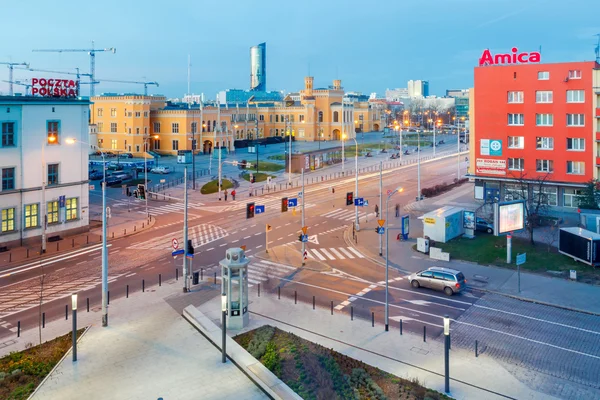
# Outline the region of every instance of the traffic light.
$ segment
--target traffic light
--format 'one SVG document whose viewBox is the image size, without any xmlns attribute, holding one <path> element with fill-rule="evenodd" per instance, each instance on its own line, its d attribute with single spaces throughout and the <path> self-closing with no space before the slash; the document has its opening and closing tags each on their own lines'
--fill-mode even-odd
<svg viewBox="0 0 600 400">
<path fill-rule="evenodd" d="M 285 197 L 281 199 L 281 212 L 287 212 L 288 210 L 288 199 L 289 198 Z"/>
<path fill-rule="evenodd" d="M 192 244 L 192 240 L 189 240 L 188 238 L 187 249 L 187 253 L 193 255 L 194 253 L 194 248 Z"/>
<path fill-rule="evenodd" d="M 254 217 L 255 207 L 255 203 L 253 202 L 251 203 L 247 203 L 246 208 L 246 215 L 247 219 L 252 218 Z"/>
<path fill-rule="evenodd" d="M 133 192 L 133 196 L 136 198 L 138 198 L 138 190 L 134 190 Z"/>
<path fill-rule="evenodd" d="M 145 185 L 141 184 L 138 184 L 138 195 L 139 199 L 145 200 L 144 199 L 146 198 L 145 193 Z"/>
<path fill-rule="evenodd" d="M 353 192 L 347 192 L 346 197 L 346 205 L 353 205 Z"/>
<path fill-rule="evenodd" d="M 298 239 L 298 241 L 302 242 L 302 234 L 299 234 Z"/>
</svg>

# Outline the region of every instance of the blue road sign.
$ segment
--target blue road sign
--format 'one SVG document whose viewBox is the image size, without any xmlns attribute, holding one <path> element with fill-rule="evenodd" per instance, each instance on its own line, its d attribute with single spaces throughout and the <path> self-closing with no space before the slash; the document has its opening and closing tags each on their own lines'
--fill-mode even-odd
<svg viewBox="0 0 600 400">
<path fill-rule="evenodd" d="M 256 205 L 255 208 L 255 214 L 261 214 L 265 212 L 265 205 Z"/>
<path fill-rule="evenodd" d="M 180 254 L 184 254 L 184 250 L 183 249 L 179 249 L 177 250 L 176 250 L 172 252 L 172 256 L 175 256 Z"/>
<path fill-rule="evenodd" d="M 298 199 L 296 198 L 289 198 L 288 201 L 288 207 L 297 207 L 298 203 Z"/>
<path fill-rule="evenodd" d="M 357 206 L 364 206 L 364 198 L 355 198 L 354 201 L 354 205 Z"/>
<path fill-rule="evenodd" d="M 385 232 L 385 228 L 383 227 L 378 227 L 377 229 L 377 233 L 380 234 L 384 234 Z"/>
<path fill-rule="evenodd" d="M 302 237 L 302 242 L 308 242 L 308 236 L 307 234 L 303 234 Z"/>
<path fill-rule="evenodd" d="M 368 200 L 364 200 L 364 204 L 362 205 L 367 206 L 369 205 Z"/>
<path fill-rule="evenodd" d="M 59 196 L 59 206 L 60 208 L 64 208 L 65 206 L 66 200 L 66 196 L 62 195 L 63 196 Z"/>
<path fill-rule="evenodd" d="M 191 259 L 195 258 L 194 257 L 194 254 L 187 253 L 186 256 L 186 258 Z"/>
</svg>

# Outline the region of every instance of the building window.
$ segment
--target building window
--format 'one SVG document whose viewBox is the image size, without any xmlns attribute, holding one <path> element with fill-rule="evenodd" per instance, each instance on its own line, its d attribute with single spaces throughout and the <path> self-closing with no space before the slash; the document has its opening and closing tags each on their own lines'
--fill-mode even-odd
<svg viewBox="0 0 600 400">
<path fill-rule="evenodd" d="M 259 116 L 259 121 L 264 121 L 264 116 L 265 115 L 261 114 Z"/>
<path fill-rule="evenodd" d="M 111 117 L 116 117 L 117 115 L 117 113 L 116 108 L 112 108 L 111 107 L 110 112 Z"/>
<path fill-rule="evenodd" d="M 8 232 L 15 231 L 15 209 L 14 207 L 12 208 L 2 209 L 1 214 L 1 231 L 4 232 Z"/>
<path fill-rule="evenodd" d="M 584 114 L 567 114 L 567 126 L 584 126 Z"/>
<path fill-rule="evenodd" d="M 47 169 L 47 186 L 57 185 L 59 182 L 59 165 L 57 164 L 48 164 Z"/>
<path fill-rule="evenodd" d="M 567 173 L 570 174 L 581 175 L 585 173 L 585 163 L 580 161 L 567 161 Z"/>
<path fill-rule="evenodd" d="M 25 217 L 25 228 L 34 228 L 39 226 L 39 204 L 28 204 L 30 205 L 25 205 L 24 209 Z"/>
<path fill-rule="evenodd" d="M 103 115 L 103 110 L 102 108 L 98 108 L 97 111 L 97 115 L 98 117 L 102 117 Z"/>
<path fill-rule="evenodd" d="M 101 133 L 103 132 L 103 124 L 104 123 L 100 122 L 97 124 L 98 132 Z"/>
<path fill-rule="evenodd" d="M 153 126 L 154 132 L 155 133 L 160 133 L 160 123 L 158 122 L 154 122 Z"/>
<path fill-rule="evenodd" d="M 584 98 L 585 94 L 585 90 L 567 90 L 567 103 L 582 103 L 586 100 Z"/>
<path fill-rule="evenodd" d="M 172 140 L 172 150 L 179 150 L 179 141 L 177 140 Z"/>
<path fill-rule="evenodd" d="M 538 80 L 549 80 L 549 72 L 547 71 L 539 71 L 538 74 Z"/>
<path fill-rule="evenodd" d="M 536 91 L 536 103 L 552 103 L 553 101 L 553 92 L 551 91 Z"/>
<path fill-rule="evenodd" d="M 339 115 L 338 111 L 334 111 L 333 114 L 333 122 L 339 122 Z"/>
<path fill-rule="evenodd" d="M 520 137 L 510 136 L 508 138 L 508 148 L 523 149 L 524 147 L 524 137 Z"/>
<path fill-rule="evenodd" d="M 508 94 L 508 103 L 523 103 L 523 92 L 521 91 L 509 91 Z"/>
<path fill-rule="evenodd" d="M 520 171 L 524 170 L 524 159 L 520 158 L 508 158 L 508 169 L 511 170 L 516 170 Z"/>
<path fill-rule="evenodd" d="M 2 147 L 14 147 L 15 145 L 15 123 L 13 122 L 3 122 L 2 125 L 2 140 L 1 138 Z"/>
<path fill-rule="evenodd" d="M 569 70 L 569 71 L 568 75 L 569 79 L 581 79 L 581 70 Z"/>
<path fill-rule="evenodd" d="M 110 129 L 111 133 L 116 133 L 117 131 L 117 123 L 111 123 L 110 125 Z"/>
<path fill-rule="evenodd" d="M 172 133 L 179 133 L 179 123 L 172 123 Z"/>
<path fill-rule="evenodd" d="M 160 150 L 160 140 L 156 139 L 153 141 L 154 145 L 154 150 Z"/>
<path fill-rule="evenodd" d="M 553 161 L 551 160 L 536 160 L 536 171 L 539 172 L 546 172 L 548 173 L 553 172 Z"/>
<path fill-rule="evenodd" d="M 193 134 L 197 133 L 197 122 L 192 122 L 191 125 L 191 133 Z"/>
<path fill-rule="evenodd" d="M 545 150 L 553 150 L 553 138 L 551 137 L 537 137 L 536 140 L 536 149 Z"/>
<path fill-rule="evenodd" d="M 527 187 L 523 185 L 513 184 L 505 184 L 504 189 L 504 197 L 505 201 L 522 200 L 526 200 L 528 196 L 527 195 Z"/>
<path fill-rule="evenodd" d="M 294 119 L 294 117 L 296 116 L 292 115 L 288 117 L 290 122 L 293 122 L 291 123 L 295 122 Z"/>
<path fill-rule="evenodd" d="M 300 122 L 304 122 L 304 115 L 299 115 L 299 120 Z"/>
<path fill-rule="evenodd" d="M 511 126 L 519 126 L 524 125 L 524 115 L 522 114 L 508 114 L 508 125 Z"/>
<path fill-rule="evenodd" d="M 536 114 L 536 126 L 552 126 L 553 124 L 553 114 Z"/>
<path fill-rule="evenodd" d="M 2 190 L 14 190 L 15 188 L 15 168 L 3 168 L 2 171 Z"/>
<path fill-rule="evenodd" d="M 578 151 L 584 151 L 585 149 L 585 139 L 583 138 L 567 138 L 567 150 Z"/>
<path fill-rule="evenodd" d="M 322 123 L 323 121 L 323 112 L 321 111 L 319 111 L 318 116 L 318 122 Z"/>
<path fill-rule="evenodd" d="M 557 195 L 557 187 L 551 187 L 541 186 L 541 192 L 539 191 L 539 187 L 534 187 L 533 192 L 534 203 L 545 204 L 551 206 L 558 206 Z"/>
<path fill-rule="evenodd" d="M 125 113 L 128 114 L 125 116 L 132 117 L 132 112 Z"/>
<path fill-rule="evenodd" d="M 67 221 L 74 220 L 78 219 L 78 198 L 67 198 L 66 201 L 66 219 Z"/>
<path fill-rule="evenodd" d="M 138 128 L 140 127 L 136 128 L 136 134 L 139 135 L 140 133 L 140 128 Z"/>
<path fill-rule="evenodd" d="M 59 221 L 59 202 L 57 201 L 51 201 L 47 203 L 47 223 L 50 224 L 58 223 Z"/>
<path fill-rule="evenodd" d="M 145 118 L 148 117 L 148 112 L 146 111 L 144 111 L 144 116 Z"/>
<path fill-rule="evenodd" d="M 54 145 L 54 144 L 58 144 L 59 142 L 60 121 L 47 121 L 47 144 Z"/>
<path fill-rule="evenodd" d="M 141 117 L 141 112 L 135 112 L 135 117 L 137 118 Z"/>
<path fill-rule="evenodd" d="M 571 207 L 575 208 L 579 206 L 580 201 L 583 196 L 583 191 L 579 189 L 564 189 L 563 196 L 563 205 L 566 207 Z"/>
<path fill-rule="evenodd" d="M 111 139 L 111 149 L 116 150 L 117 148 L 117 139 Z"/>
</svg>

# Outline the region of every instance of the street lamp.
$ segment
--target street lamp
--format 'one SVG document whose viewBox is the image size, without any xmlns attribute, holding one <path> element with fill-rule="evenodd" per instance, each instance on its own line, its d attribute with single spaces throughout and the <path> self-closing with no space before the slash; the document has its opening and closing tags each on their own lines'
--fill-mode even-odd
<svg viewBox="0 0 600 400">
<path fill-rule="evenodd" d="M 358 146 L 355 136 L 351 139 L 354 140 L 355 144 L 355 198 L 358 198 Z M 358 206 L 356 202 L 355 205 L 355 221 L 356 231 L 360 231 L 359 219 Z M 347 135 L 344 134 L 343 137 L 345 139 Z"/>
<path fill-rule="evenodd" d="M 445 315 L 443 319 L 444 321 L 445 351 L 445 393 L 450 393 L 449 382 L 449 360 L 450 338 L 450 319 L 448 315 Z"/>
<path fill-rule="evenodd" d="M 144 157 L 144 182 L 145 180 L 144 187 L 145 208 L 146 214 L 146 218 L 150 218 L 150 216 L 148 210 L 148 198 L 147 194 L 148 190 L 147 191 L 148 186 L 147 171 L 147 160 L 148 144 L 148 140 L 149 136 L 145 134 L 144 141 L 144 150 L 145 148 Z M 152 135 L 153 139 L 157 139 L 160 137 L 157 135 Z"/>
<path fill-rule="evenodd" d="M 222 293 L 221 299 L 222 311 L 222 363 L 226 363 L 226 325 L 227 303 L 227 295 L 226 293 Z"/>
<path fill-rule="evenodd" d="M 45 199 L 45 191 L 47 182 L 48 173 L 46 164 L 45 159 L 45 148 L 47 144 L 52 144 L 56 142 L 57 138 L 53 133 L 52 135 L 47 137 L 42 143 L 41 151 L 42 161 L 42 205 L 43 209 L 42 210 L 44 219 L 42 222 L 42 253 L 46 253 L 46 237 L 47 215 L 47 207 Z"/>
<path fill-rule="evenodd" d="M 102 278 L 102 326 L 104 327 L 108 326 L 108 299 L 107 295 L 108 289 L 108 261 L 107 232 L 107 217 L 106 194 L 106 164 L 105 153 L 99 148 L 103 161 L 102 199 Z M 85 145 L 92 146 L 88 143 L 71 138 L 66 138 L 66 144 L 74 144 L 78 142 Z"/>
<path fill-rule="evenodd" d="M 385 284 L 385 331 L 389 331 L 389 290 L 388 281 L 389 259 L 389 231 L 388 227 L 389 223 L 388 213 L 389 205 L 389 199 L 396 193 L 404 192 L 402 187 L 398 187 L 389 193 L 386 199 L 386 216 L 385 220 L 386 246 L 386 255 Z"/>
<path fill-rule="evenodd" d="M 72 326 L 73 324 L 72 333 L 72 347 L 73 349 L 72 354 L 73 362 L 77 362 L 77 319 L 76 321 L 77 315 L 77 294 L 72 294 Z"/>
<path fill-rule="evenodd" d="M 289 115 L 286 115 L 284 121 L 285 133 L 288 137 L 289 144 L 288 155 L 288 183 L 291 187 L 291 182 L 292 152 L 292 137 L 291 130 L 288 135 L 288 129 Z"/>
</svg>

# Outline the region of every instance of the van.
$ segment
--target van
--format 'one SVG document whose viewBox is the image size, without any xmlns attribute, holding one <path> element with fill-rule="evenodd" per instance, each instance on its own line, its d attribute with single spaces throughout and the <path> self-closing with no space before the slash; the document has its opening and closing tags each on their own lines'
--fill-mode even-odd
<svg viewBox="0 0 600 400">
<path fill-rule="evenodd" d="M 416 289 L 422 287 L 429 288 L 435 290 L 443 291 L 446 295 L 450 296 L 454 294 L 463 291 L 467 282 L 462 272 L 453 269 L 440 267 L 431 267 L 427 269 L 410 275 L 408 279 L 412 287 Z"/>
</svg>

